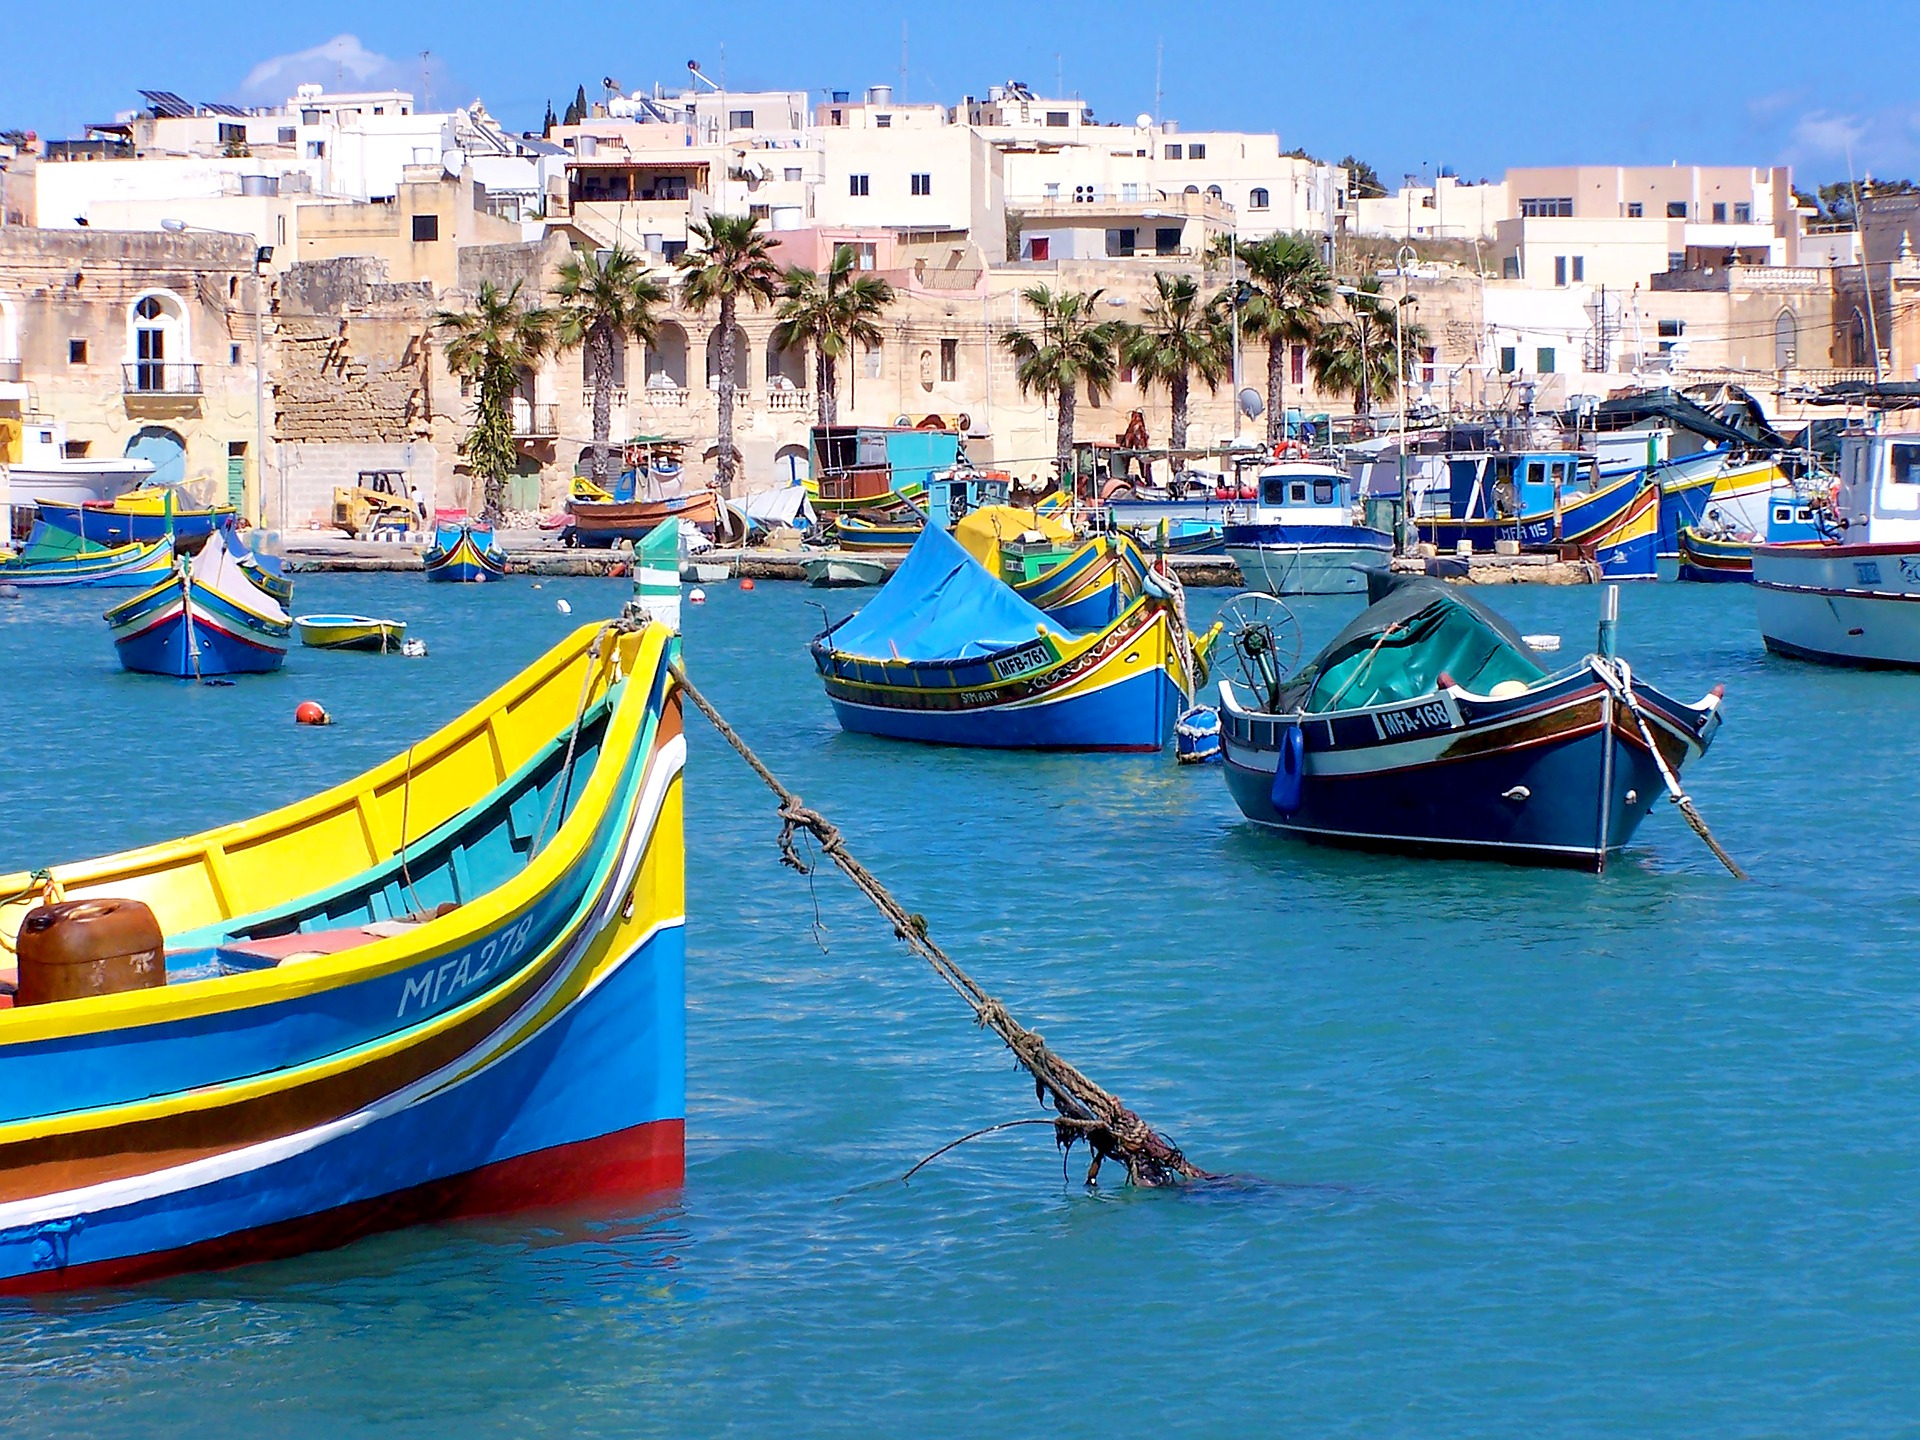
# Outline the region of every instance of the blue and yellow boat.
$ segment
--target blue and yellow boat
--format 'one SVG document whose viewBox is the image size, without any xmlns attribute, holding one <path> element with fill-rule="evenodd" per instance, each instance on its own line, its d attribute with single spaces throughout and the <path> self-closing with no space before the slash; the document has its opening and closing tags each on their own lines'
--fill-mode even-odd
<svg viewBox="0 0 1920 1440">
<path fill-rule="evenodd" d="M 164 965 L 144 987 L 0 1009 L 0 1291 L 29 1292 L 114 1284 L 340 1244 L 373 1230 L 457 1214 L 499 1214 L 593 1200 L 622 1205 L 680 1184 L 684 1166 L 684 873 L 680 780 L 684 751 L 668 630 L 585 626 L 461 718 L 362 777 L 268 815 L 138 851 L 1 878 L 0 943 L 21 959 L 19 1000 L 29 1000 L 46 929 L 139 902 L 164 936 Z M 29 914 L 49 899 L 81 911 Z"/>
<path fill-rule="evenodd" d="M 85 587 L 147 587 L 170 572 L 173 560 L 172 545 L 165 539 L 106 547 L 97 546 L 37 520 L 17 555 L 0 560 L 0 582 L 26 588 Z"/>
<path fill-rule="evenodd" d="M 505 578 L 507 557 L 495 546 L 492 527 L 480 522 L 464 521 L 457 524 L 442 524 L 436 527 L 435 542 L 422 554 L 427 581 L 478 583 Z"/>
<path fill-rule="evenodd" d="M 1559 451 L 1531 452 L 1468 452 L 1447 457 L 1448 486 L 1429 492 L 1420 510 L 1411 517 L 1419 540 L 1434 545 L 1441 553 L 1452 553 L 1463 540 L 1471 542 L 1476 553 L 1493 553 L 1496 541 L 1515 541 L 1524 552 L 1554 552 L 1566 548 L 1591 548 L 1620 524 L 1645 482 L 1639 470 L 1611 482 L 1599 479 L 1592 455 Z"/>
<path fill-rule="evenodd" d="M 61 531 L 98 546 L 118 546 L 133 543 L 149 544 L 172 537 L 187 540 L 203 537 L 237 520 L 237 512 L 232 505 L 201 507 L 181 503 L 173 486 L 143 486 L 109 501 L 64 502 L 45 500 L 35 501 L 38 518 L 54 530 Z"/>
<path fill-rule="evenodd" d="M 1085 635 L 1070 635 L 981 566 L 947 532 L 928 526 L 894 575 L 864 609 L 818 636 L 809 648 L 840 723 L 849 732 L 949 745 L 1093 751 L 1158 751 L 1170 738 L 1176 718 L 1205 677 L 1205 656 L 1215 631 L 1197 640 L 1187 632 L 1171 593 L 1153 586 L 1110 625 Z"/>
<path fill-rule="evenodd" d="M 1103 533 L 1078 541 L 1062 514 L 1004 506 L 990 506 L 969 513 L 953 530 L 963 547 L 991 573 L 995 573 L 1021 597 L 1063 627 L 1076 632 L 1102 628 L 1117 619 L 1145 589 L 1148 563 L 1138 546 L 1122 532 Z"/>
<path fill-rule="evenodd" d="M 404 640 L 407 624 L 401 620 L 341 614 L 295 616 L 294 623 L 302 645 L 310 648 L 365 651 L 381 653 L 398 652 Z"/>
<path fill-rule="evenodd" d="M 195 680 L 240 673 L 260 673 L 278 669 L 284 661 L 292 631 L 291 619 L 277 598 L 260 587 L 222 531 L 209 539 L 194 557 L 177 559 L 174 570 L 149 589 L 109 609 L 104 615 L 122 665 L 129 671 Z"/>
</svg>

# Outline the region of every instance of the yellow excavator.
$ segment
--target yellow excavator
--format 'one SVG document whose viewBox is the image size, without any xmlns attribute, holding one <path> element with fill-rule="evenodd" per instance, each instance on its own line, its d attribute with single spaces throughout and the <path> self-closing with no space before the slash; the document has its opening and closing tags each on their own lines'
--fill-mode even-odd
<svg viewBox="0 0 1920 1440">
<path fill-rule="evenodd" d="M 359 472 L 354 486 L 337 486 L 334 491 L 333 524 L 352 538 L 368 538 L 381 531 L 420 529 L 424 523 L 423 506 L 414 500 L 407 487 L 405 470 L 371 470 Z"/>
</svg>

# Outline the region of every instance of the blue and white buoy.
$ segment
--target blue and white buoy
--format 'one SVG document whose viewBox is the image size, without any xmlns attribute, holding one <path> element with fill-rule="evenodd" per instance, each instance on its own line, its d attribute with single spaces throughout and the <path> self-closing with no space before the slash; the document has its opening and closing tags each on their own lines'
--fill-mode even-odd
<svg viewBox="0 0 1920 1440">
<path fill-rule="evenodd" d="M 1221 759 L 1220 721 L 1217 710 L 1210 706 L 1194 705 L 1181 713 L 1176 720 L 1175 732 L 1177 757 L 1180 764 L 1218 764 Z"/>
</svg>

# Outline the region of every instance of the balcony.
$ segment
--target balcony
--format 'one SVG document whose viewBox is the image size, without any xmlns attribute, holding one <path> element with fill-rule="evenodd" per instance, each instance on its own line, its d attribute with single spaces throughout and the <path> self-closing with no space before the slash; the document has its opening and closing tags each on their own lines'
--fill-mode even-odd
<svg viewBox="0 0 1920 1440">
<path fill-rule="evenodd" d="M 1661 292 L 1797 291 L 1822 288 L 1831 283 L 1832 271 L 1821 267 L 1735 264 L 1728 266 L 1676 270 L 1657 273 L 1650 277 L 1650 290 Z"/>
<path fill-rule="evenodd" d="M 770 411 L 806 412 L 813 408 L 813 400 L 810 391 L 799 389 L 769 389 L 767 396 L 767 404 Z"/>
<path fill-rule="evenodd" d="M 198 363 L 154 360 L 123 362 L 123 393 L 130 397 L 197 397 L 202 394 L 201 367 Z"/>
<path fill-rule="evenodd" d="M 675 385 L 657 385 L 649 383 L 641 393 L 641 408 L 672 409 L 686 409 L 689 403 L 689 391 L 683 387 Z"/>
<path fill-rule="evenodd" d="M 531 402 L 516 398 L 512 407 L 513 434 L 517 440 L 549 440 L 557 438 L 560 432 L 557 415 L 558 407 L 553 403 Z"/>
</svg>

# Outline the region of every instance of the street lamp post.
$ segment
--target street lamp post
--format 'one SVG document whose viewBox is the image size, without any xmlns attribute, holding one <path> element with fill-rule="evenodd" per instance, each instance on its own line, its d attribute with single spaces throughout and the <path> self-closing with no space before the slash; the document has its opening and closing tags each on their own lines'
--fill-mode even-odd
<svg viewBox="0 0 1920 1440">
<path fill-rule="evenodd" d="M 260 519 L 265 519 L 265 472 L 264 351 L 263 268 L 272 260 L 273 246 L 258 243 L 258 237 L 247 232 L 237 232 L 193 225 L 178 219 L 162 219 L 161 228 L 171 233 L 196 232 L 237 236 L 255 241 L 254 272 L 251 312 L 253 333 L 256 428 L 254 462 Z M 281 486 L 279 529 L 285 531 L 285 495 Z"/>
</svg>

